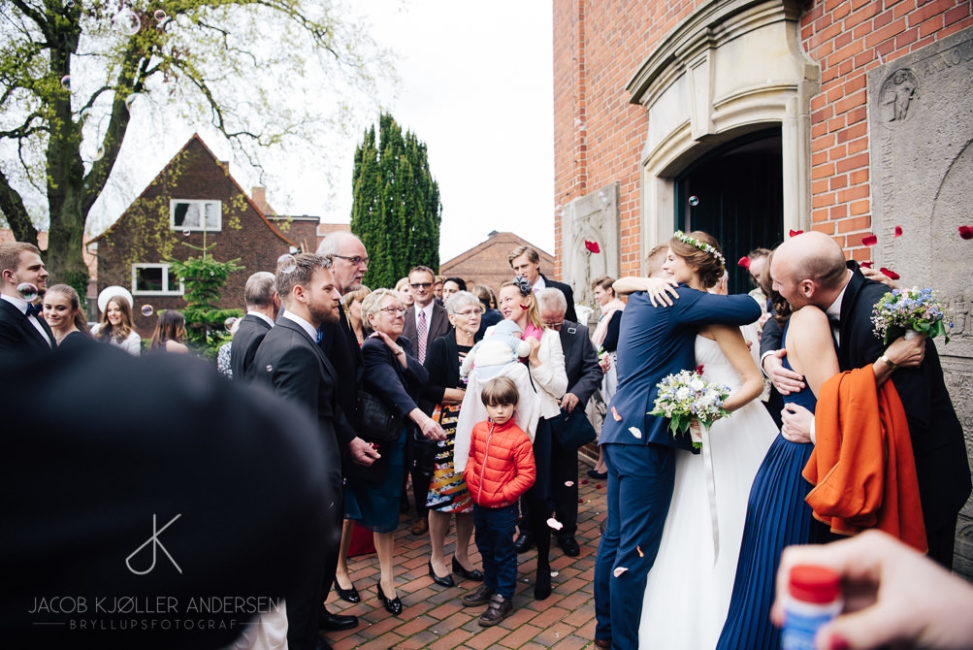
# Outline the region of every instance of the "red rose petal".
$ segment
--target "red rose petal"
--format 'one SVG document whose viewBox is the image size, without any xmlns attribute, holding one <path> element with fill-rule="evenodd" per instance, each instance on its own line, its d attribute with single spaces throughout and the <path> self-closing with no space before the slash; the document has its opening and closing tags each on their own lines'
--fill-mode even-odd
<svg viewBox="0 0 973 650">
<path fill-rule="evenodd" d="M 601 489 L 602 487 L 602 485 L 600 484 L 596 484 L 595 487 L 595 489 Z"/>
<path fill-rule="evenodd" d="M 750 267 L 751 261 L 749 257 L 745 256 L 738 260 L 737 265 L 747 269 L 751 268 Z"/>
<path fill-rule="evenodd" d="M 867 246 L 872 246 L 876 244 L 878 240 L 876 235 L 865 235 L 861 241 L 862 245 Z"/>
<path fill-rule="evenodd" d="M 579 497 L 578 502 L 579 504 L 583 504 L 584 503 L 584 499 L 580 498 Z"/>
<path fill-rule="evenodd" d="M 868 261 L 866 262 L 861 262 L 859 266 L 867 268 L 872 268 L 874 262 Z"/>
<path fill-rule="evenodd" d="M 597 242 L 592 242 L 585 239 L 584 243 L 587 250 L 593 253 L 600 253 L 600 248 Z"/>
<path fill-rule="evenodd" d="M 885 267 L 881 267 L 880 270 L 886 276 L 893 280 L 897 280 L 900 279 L 900 275 L 893 271 Z"/>
<path fill-rule="evenodd" d="M 895 226 L 894 231 L 894 237 L 898 237 L 902 235 L 903 234 L 903 230 L 901 226 Z"/>
<path fill-rule="evenodd" d="M 580 482 L 583 484 L 587 484 L 589 481 L 586 479 L 585 479 Z"/>
<path fill-rule="evenodd" d="M 696 374 L 701 375 L 703 374 L 704 366 L 705 365 L 701 364 L 697 366 L 695 370 Z"/>
<path fill-rule="evenodd" d="M 791 229 L 793 230 L 789 230 L 789 235 L 790 237 L 794 237 L 803 233 L 805 231 L 801 230 L 795 230 Z"/>
<path fill-rule="evenodd" d="M 623 417 L 619 415 L 614 406 L 612 406 L 611 409 L 612 415 L 616 422 L 617 421 L 621 421 Z"/>
<path fill-rule="evenodd" d="M 973 239 L 973 227 L 967 226 L 959 226 L 958 230 L 961 238 L 966 240 Z"/>
</svg>

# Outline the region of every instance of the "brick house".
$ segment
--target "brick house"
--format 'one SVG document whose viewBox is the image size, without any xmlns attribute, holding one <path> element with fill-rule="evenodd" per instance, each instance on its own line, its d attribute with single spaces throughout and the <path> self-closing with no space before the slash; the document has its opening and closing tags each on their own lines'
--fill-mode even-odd
<svg viewBox="0 0 973 650">
<path fill-rule="evenodd" d="M 512 270 L 508 261 L 508 256 L 511 251 L 520 246 L 531 246 L 538 251 L 540 258 L 540 269 L 547 277 L 554 279 L 553 271 L 555 267 L 555 258 L 540 248 L 511 232 L 502 232 L 492 231 L 486 240 L 440 265 L 439 273 L 446 276 L 459 277 L 465 280 L 470 287 L 474 284 L 484 284 L 493 288 L 496 293 L 501 284 L 513 277 Z"/>
<path fill-rule="evenodd" d="M 98 257 L 97 291 L 113 284 L 129 288 L 135 300 L 134 313 L 135 324 L 141 336 L 150 337 L 158 317 L 141 315 L 142 306 L 151 305 L 154 310 L 184 308 L 183 287 L 166 262 L 167 258 L 184 259 L 197 256 L 201 253 L 181 244 L 185 243 L 200 247 L 214 245 L 208 252 L 221 262 L 237 258 L 244 269 L 230 276 L 219 304 L 222 308 L 243 308 L 243 288 L 249 274 L 261 270 L 274 272 L 278 256 L 298 249 L 298 245 L 268 219 L 230 174 L 228 163 L 220 161 L 195 133 L 137 198 L 108 229 L 93 239 L 90 248 Z"/>
<path fill-rule="evenodd" d="M 973 405 L 963 398 L 973 385 L 973 290 L 969 283 L 971 244 L 957 236 L 957 227 L 970 224 L 968 198 L 973 187 L 973 5 L 967 0 L 756 0 L 555 0 L 553 14 L 556 252 L 561 278 L 579 288 L 594 259 L 578 259 L 579 240 L 596 238 L 612 245 L 598 261 L 610 275 L 641 273 L 646 252 L 678 229 L 705 229 L 721 241 L 728 260 L 735 261 L 756 246 L 774 247 L 794 231 L 816 230 L 833 236 L 850 258 L 899 271 L 905 283 L 938 288 L 956 314 L 953 342 L 939 350 L 955 407 L 973 449 Z M 973 507 L 968 503 L 959 524 L 956 567 L 973 576 Z M 744 270 L 731 264 L 731 290 L 746 289 Z"/>
</svg>

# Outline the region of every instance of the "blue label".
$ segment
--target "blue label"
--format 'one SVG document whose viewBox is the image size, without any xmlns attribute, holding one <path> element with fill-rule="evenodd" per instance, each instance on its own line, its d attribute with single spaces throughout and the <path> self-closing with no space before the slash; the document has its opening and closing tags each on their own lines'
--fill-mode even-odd
<svg viewBox="0 0 973 650">
<path fill-rule="evenodd" d="M 835 614 L 828 612 L 823 612 L 812 615 L 788 611 L 785 617 L 785 624 L 782 633 L 782 650 L 815 650 L 814 637 L 819 628 L 833 619 Z"/>
</svg>

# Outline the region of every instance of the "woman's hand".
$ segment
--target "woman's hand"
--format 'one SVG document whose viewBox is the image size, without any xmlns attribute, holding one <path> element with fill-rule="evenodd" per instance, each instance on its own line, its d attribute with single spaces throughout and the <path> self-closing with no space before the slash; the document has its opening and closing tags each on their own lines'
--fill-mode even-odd
<svg viewBox="0 0 973 650">
<path fill-rule="evenodd" d="M 461 403 L 465 396 L 465 390 L 461 388 L 446 388 L 444 391 L 443 402 L 448 403 Z"/>
<path fill-rule="evenodd" d="M 524 340 L 526 340 L 530 348 L 529 357 L 528 356 L 529 362 L 532 367 L 536 367 L 542 364 L 541 363 L 538 354 L 540 343 L 535 337 L 529 337 Z"/>
<path fill-rule="evenodd" d="M 402 347 L 397 344 L 393 339 L 384 332 L 376 331 L 370 336 L 382 339 L 392 352 L 403 368 L 408 368 L 408 363 L 405 352 Z"/>
<path fill-rule="evenodd" d="M 603 374 L 608 372 L 611 368 L 612 363 L 611 359 L 611 355 L 606 353 L 599 361 L 599 364 L 602 370 Z"/>
<path fill-rule="evenodd" d="M 446 434 L 442 427 L 431 418 L 427 416 L 421 426 L 421 431 L 426 438 L 433 440 L 446 440 Z"/>
</svg>

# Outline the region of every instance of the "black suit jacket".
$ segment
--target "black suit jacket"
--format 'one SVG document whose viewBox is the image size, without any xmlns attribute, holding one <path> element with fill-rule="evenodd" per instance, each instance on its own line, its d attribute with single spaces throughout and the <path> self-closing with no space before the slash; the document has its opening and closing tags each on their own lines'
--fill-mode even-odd
<svg viewBox="0 0 973 650">
<path fill-rule="evenodd" d="M 330 481 L 340 487 L 341 483 L 341 460 L 335 432 L 335 421 L 344 419 L 344 413 L 338 405 L 336 387 L 338 380 L 336 373 L 316 342 L 312 340 L 300 325 L 286 317 L 278 319 L 277 323 L 263 339 L 254 358 L 256 376 L 262 381 L 272 386 L 276 393 L 289 399 L 316 419 L 324 448 L 327 474 Z"/>
<path fill-rule="evenodd" d="M 452 327 L 448 319 L 448 314 L 445 308 L 434 300 L 433 312 L 428 327 L 428 332 L 426 344 L 426 349 L 428 354 L 429 347 L 434 340 L 446 334 Z M 402 336 L 408 339 L 412 344 L 413 355 L 418 349 L 418 345 L 416 327 L 416 309 L 413 305 L 406 312 L 404 317 L 405 319 Z"/>
<path fill-rule="evenodd" d="M 304 574 L 307 562 L 325 549 L 325 513 L 329 503 L 341 498 L 324 479 L 322 447 L 312 419 L 264 387 L 225 382 L 212 365 L 186 355 L 158 354 L 137 358 L 113 346 L 81 343 L 29 358 L 0 354 L 0 377 L 17 377 L 0 392 L 5 431 L 30 433 L 6 436 L 0 463 L 0 488 L 5 535 L 0 535 L 0 573 L 5 579 L 0 595 L 0 627 L 6 648 L 87 647 L 105 649 L 222 648 L 237 636 L 250 615 L 245 606 L 230 613 L 187 613 L 190 600 L 218 596 L 265 597 L 259 611 L 268 609 L 267 597 L 285 596 Z M 30 614 L 38 597 L 68 596 L 65 606 L 84 598 L 86 613 L 55 605 L 50 614 Z M 47 410 L 42 418 L 24 405 L 35 403 L 39 394 L 57 395 L 59 408 Z M 162 628 L 149 623 L 202 617 L 218 625 Z M 157 615 L 132 605 L 158 599 L 176 606 L 174 613 Z M 67 620 L 99 619 L 98 627 L 82 631 L 69 629 Z M 154 516 L 158 542 L 166 551 L 151 543 Z M 96 598 L 101 598 L 104 608 L 96 612 Z"/>
<path fill-rule="evenodd" d="M 460 377 L 459 351 L 454 328 L 446 334 L 436 339 L 429 344 L 424 365 L 429 377 L 422 390 L 420 406 L 427 414 L 431 414 L 436 406 L 441 403 L 446 388 L 466 388 Z"/>
<path fill-rule="evenodd" d="M 320 347 L 332 365 L 338 378 L 337 389 L 338 402 L 345 417 L 335 423 L 339 443 L 345 446 L 358 435 L 353 427 L 356 420 L 356 404 L 357 396 L 362 384 L 362 354 L 358 341 L 347 320 L 345 310 L 341 308 L 339 323 L 326 323 L 321 327 L 322 335 Z"/>
<path fill-rule="evenodd" d="M 572 321 L 565 320 L 560 331 L 560 338 L 565 360 L 565 368 L 568 381 L 568 387 L 565 393 L 572 393 L 580 399 L 577 408 L 584 410 L 590 397 L 600 386 L 603 375 L 598 359 L 597 353 L 589 337 L 588 328 Z"/>
<path fill-rule="evenodd" d="M 551 280 L 542 274 L 538 274 L 544 279 L 545 286 L 561 290 L 565 297 L 567 304 L 567 308 L 565 314 L 565 321 L 577 321 L 577 316 L 575 311 L 574 302 L 573 291 L 570 286 L 564 283 Z"/>
<path fill-rule="evenodd" d="M 233 337 L 232 344 L 230 348 L 232 375 L 234 379 L 252 381 L 255 375 L 254 371 L 253 360 L 257 350 L 264 337 L 271 330 L 271 326 L 262 318 L 248 313 L 241 320 L 236 333 Z"/>
<path fill-rule="evenodd" d="M 0 299 L 0 351 L 24 353 L 29 352 L 50 352 L 52 348 L 51 344 L 46 341 L 31 323 L 25 314 L 20 312 L 15 306 L 6 300 Z M 53 343 L 54 336 L 46 322 L 42 317 L 37 317 L 41 325 Z"/>
<path fill-rule="evenodd" d="M 915 460 L 924 517 L 927 531 L 934 531 L 953 522 L 971 492 L 970 473 L 962 429 L 952 405 L 944 381 L 940 360 L 934 342 L 927 341 L 924 363 L 918 368 L 898 368 L 891 376 L 906 413 Z M 838 360 L 841 371 L 860 368 L 873 363 L 888 347 L 873 332 L 874 328 L 871 318 L 874 306 L 889 289 L 883 284 L 866 279 L 859 270 L 856 262 L 850 261 L 847 265 L 853 272 L 840 306 Z M 780 348 L 780 329 L 772 319 L 766 323 L 761 342 L 761 353 Z"/>
</svg>

